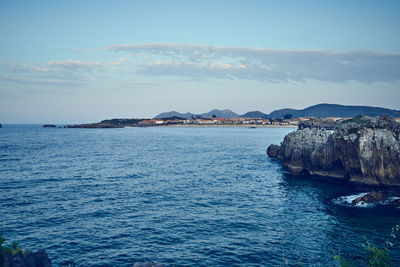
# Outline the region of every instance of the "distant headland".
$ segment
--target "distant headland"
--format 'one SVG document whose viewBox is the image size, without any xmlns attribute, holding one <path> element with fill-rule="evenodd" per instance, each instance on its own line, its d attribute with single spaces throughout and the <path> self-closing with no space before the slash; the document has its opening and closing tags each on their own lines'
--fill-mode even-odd
<svg viewBox="0 0 400 267">
<path fill-rule="evenodd" d="M 334 104 L 319 104 L 300 110 L 292 109 L 288 108 L 276 110 L 268 114 L 258 111 L 250 111 L 242 115 L 237 114 L 231 110 L 227 109 L 222 110 L 214 109 L 208 112 L 200 114 L 190 113 L 181 113 L 174 111 L 161 113 L 153 118 L 129 118 L 110 119 L 95 123 L 68 125 L 67 128 L 112 128 L 135 127 L 164 126 L 238 126 L 251 127 L 255 126 L 260 127 L 296 127 L 302 121 L 306 120 L 311 117 L 336 119 L 349 118 L 360 115 L 372 116 L 389 115 L 400 119 L 400 111 L 380 107 L 360 106 L 349 106 Z"/>
</svg>

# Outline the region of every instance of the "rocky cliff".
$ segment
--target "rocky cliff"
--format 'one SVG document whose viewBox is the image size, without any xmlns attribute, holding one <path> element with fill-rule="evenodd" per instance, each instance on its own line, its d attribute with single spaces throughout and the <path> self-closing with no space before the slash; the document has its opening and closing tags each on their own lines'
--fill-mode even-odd
<svg viewBox="0 0 400 267">
<path fill-rule="evenodd" d="M 359 116 L 352 119 L 338 122 L 314 119 L 300 124 L 298 130 L 286 135 L 280 146 L 272 145 L 268 147 L 267 154 L 272 158 L 277 158 L 294 174 L 325 177 L 351 184 L 384 187 L 400 186 L 400 124 L 396 122 L 394 118 L 385 115 L 373 118 L 364 116 Z"/>
</svg>

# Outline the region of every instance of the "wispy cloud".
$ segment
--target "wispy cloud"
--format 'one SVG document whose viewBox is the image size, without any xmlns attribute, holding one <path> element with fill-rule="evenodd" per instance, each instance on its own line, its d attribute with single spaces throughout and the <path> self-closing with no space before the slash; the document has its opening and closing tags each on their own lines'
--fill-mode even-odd
<svg viewBox="0 0 400 267">
<path fill-rule="evenodd" d="M 93 62 L 78 60 L 67 60 L 63 61 L 53 61 L 41 63 L 18 64 L 13 62 L 11 63 L 4 63 L 0 65 L 3 75 L 0 76 L 0 80 L 11 83 L 21 84 L 30 85 L 28 84 L 37 85 L 67 85 L 65 86 L 81 84 L 90 80 L 97 73 L 103 72 L 106 70 L 106 66 L 98 62 L 94 61 Z"/>
<path fill-rule="evenodd" d="M 143 56 L 140 71 L 148 75 L 169 75 L 195 77 L 229 78 L 280 81 L 303 81 L 309 79 L 334 82 L 344 82 L 352 80 L 368 83 L 378 81 L 391 82 L 400 80 L 400 53 L 384 53 L 369 51 L 347 52 L 339 52 L 323 50 L 279 50 L 260 48 L 230 47 L 218 47 L 203 45 L 163 44 L 121 44 L 105 47 L 104 51 L 127 52 L 134 56 Z"/>
<path fill-rule="evenodd" d="M 119 66 L 124 62 L 128 61 L 128 59 L 123 57 L 122 57 L 117 60 L 109 63 L 110 65 L 114 65 Z"/>
<path fill-rule="evenodd" d="M 41 79 L 30 77 L 12 77 L 1 75 L 0 76 L 0 80 L 3 81 L 16 84 L 25 85 L 40 85 L 61 86 L 71 86 L 81 84 L 80 80 L 65 79 L 49 78 L 39 78 Z"/>
<path fill-rule="evenodd" d="M 180 77 L 185 79 L 204 80 L 211 78 L 218 79 L 238 79 L 275 82 L 301 81 L 314 80 L 341 83 L 349 81 L 355 81 L 367 83 L 378 82 L 391 82 L 400 81 L 400 53 L 383 53 L 371 51 L 345 52 L 339 52 L 323 50 L 281 50 L 261 48 L 233 47 L 219 47 L 199 45 L 170 44 L 127 44 L 113 45 L 97 50 L 99 59 L 109 58 L 114 53 L 121 53 L 114 60 L 104 61 L 90 61 L 78 59 L 56 60 L 45 62 L 20 64 L 0 61 L 1 80 L 8 83 L 31 84 L 46 84 L 63 85 L 80 84 L 98 80 L 98 77 L 124 80 L 129 79 L 135 79 L 138 75 Z"/>
<path fill-rule="evenodd" d="M 44 64 L 42 65 L 47 66 L 47 69 L 52 68 L 62 69 L 70 71 L 84 71 L 88 72 L 99 71 L 103 70 L 104 68 L 101 63 L 95 61 L 91 62 L 84 61 L 80 60 L 66 60 L 64 61 L 52 61 Z"/>
<path fill-rule="evenodd" d="M 141 72 L 146 74 L 153 75 L 160 75 L 183 76 L 188 76 L 194 78 L 205 78 L 209 77 L 226 79 L 239 78 L 251 79 L 252 71 L 244 71 L 248 66 L 241 64 L 234 64 L 218 62 L 212 63 L 184 62 L 162 61 L 157 61 L 142 65 Z"/>
</svg>

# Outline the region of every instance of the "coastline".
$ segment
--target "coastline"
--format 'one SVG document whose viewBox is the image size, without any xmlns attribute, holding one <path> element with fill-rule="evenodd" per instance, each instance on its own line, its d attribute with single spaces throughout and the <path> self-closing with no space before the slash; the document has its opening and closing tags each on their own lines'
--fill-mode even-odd
<svg viewBox="0 0 400 267">
<path fill-rule="evenodd" d="M 191 128 L 189 127 L 197 128 L 218 127 L 224 128 L 233 127 L 252 128 L 296 128 L 299 126 L 295 125 L 218 125 L 212 124 L 206 125 L 198 125 L 180 124 L 176 124 L 174 125 L 165 125 L 145 126 L 140 126 L 143 127 L 186 127 Z"/>
</svg>

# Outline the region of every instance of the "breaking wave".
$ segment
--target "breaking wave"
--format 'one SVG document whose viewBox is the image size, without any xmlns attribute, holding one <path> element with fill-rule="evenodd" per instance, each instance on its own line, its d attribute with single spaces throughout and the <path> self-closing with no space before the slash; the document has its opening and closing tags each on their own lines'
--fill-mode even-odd
<svg viewBox="0 0 400 267">
<path fill-rule="evenodd" d="M 400 197 L 395 196 L 389 197 L 388 196 L 385 200 L 379 201 L 377 201 L 373 203 L 367 203 L 363 201 L 358 202 L 354 204 L 353 203 L 354 200 L 360 197 L 364 197 L 368 192 L 362 192 L 364 193 L 359 193 L 345 196 L 341 196 L 334 199 L 331 201 L 336 205 L 348 207 L 367 208 L 372 208 L 381 205 L 388 206 L 394 201 L 400 199 Z"/>
</svg>

